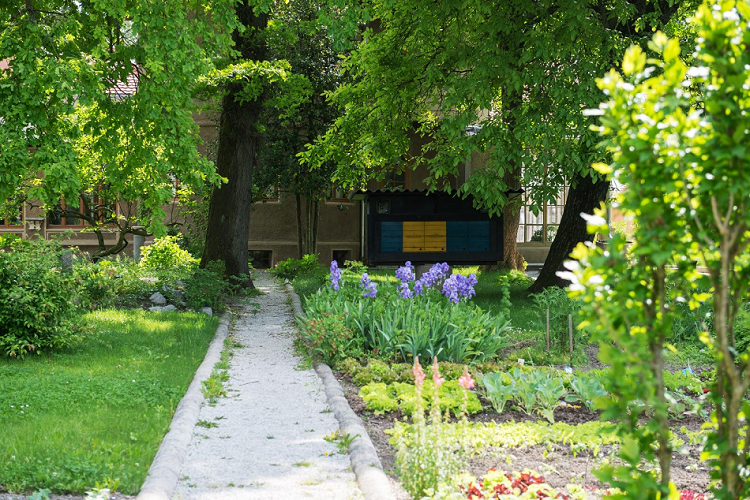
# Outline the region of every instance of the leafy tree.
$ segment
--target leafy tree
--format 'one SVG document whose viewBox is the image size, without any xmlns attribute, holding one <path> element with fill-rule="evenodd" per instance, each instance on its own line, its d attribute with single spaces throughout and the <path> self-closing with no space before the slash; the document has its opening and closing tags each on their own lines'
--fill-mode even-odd
<svg viewBox="0 0 750 500">
<path fill-rule="evenodd" d="M 212 164 L 199 156 L 196 148 L 200 141 L 192 115 L 194 110 L 192 84 L 211 67 L 207 55 L 226 52 L 230 40 L 223 26 L 234 27 L 230 0 L 197 1 L 187 0 L 94 2 L 90 0 L 29 0 L 0 4 L 0 60 L 4 69 L 0 69 L 0 143 L 0 200 L 37 200 L 49 211 L 64 199 L 69 215 L 88 220 L 94 229 L 101 229 L 101 219 L 116 221 L 124 232 L 131 231 L 135 223 L 143 224 L 148 232 L 165 233 L 163 205 L 172 200 L 175 177 L 187 187 L 219 182 Z M 74 215 L 79 198 L 87 202 L 93 192 L 99 192 L 99 206 L 89 205 Z M 117 201 L 139 209 L 101 215 Z M 112 251 L 120 250 L 125 244 L 122 238 Z M 109 252 L 100 248 L 99 256 Z"/>
<path fill-rule="evenodd" d="M 235 15 L 238 23 L 232 34 L 234 48 L 223 66 L 209 74 L 203 81 L 205 88 L 217 90 L 221 108 L 216 166 L 219 175 L 224 179 L 223 184 L 215 188 L 210 198 L 206 242 L 200 265 L 205 268 L 210 262 L 218 260 L 224 262 L 226 276 L 245 276 L 244 286 L 253 287 L 249 276 L 248 250 L 250 209 L 252 204 L 253 176 L 257 166 L 264 129 L 261 119 L 268 105 L 276 108 L 283 119 L 290 115 L 308 95 L 309 87 L 305 79 L 292 74 L 286 61 L 275 61 L 271 57 L 266 36 L 272 2 L 244 0 L 235 4 Z"/>
<path fill-rule="evenodd" d="M 629 44 L 644 42 L 651 29 L 665 26 L 688 2 L 660 1 L 586 2 L 547 0 L 538 2 L 516 1 L 418 1 L 386 2 L 372 0 L 349 10 L 344 26 L 356 25 L 351 18 L 368 23 L 360 43 L 343 64 L 354 82 L 337 90 L 332 96 L 344 113 L 322 140 L 303 157 L 314 165 L 333 160 L 341 167 L 338 177 L 356 186 L 405 158 L 414 165 L 425 164 L 430 174 L 432 188 L 444 188 L 470 155 L 481 153 L 490 155 L 489 167 L 475 171 L 458 190 L 461 195 L 473 194 L 478 203 L 498 215 L 508 204 L 506 190 L 519 184 L 532 187 L 530 201 L 537 209 L 554 198 L 563 184 L 572 184 L 564 216 L 536 289 L 562 282 L 554 274 L 576 243 L 589 237 L 578 214 L 592 211 L 606 196 L 609 183 L 588 168 L 590 162 L 603 159 L 594 134 L 589 130 L 590 118 L 581 115 L 582 108 L 594 106 L 601 98 L 594 79 L 615 63 Z M 506 263 L 516 267 L 520 262 L 515 256 L 515 230 L 519 218 L 510 211 L 505 211 L 509 237 L 505 239 Z M 416 135 L 425 144 L 420 151 L 413 151 L 410 139 Z M 476 134 L 465 133 L 471 125 Z"/>
<path fill-rule="evenodd" d="M 294 74 L 302 76 L 310 83 L 310 94 L 294 114 L 283 120 L 278 119 L 278 113 L 270 110 L 265 114 L 266 142 L 261 154 L 261 164 L 256 183 L 259 193 L 275 188 L 294 194 L 297 216 L 298 249 L 299 259 L 308 254 L 316 254 L 316 248 L 320 201 L 325 199 L 330 188 L 335 165 L 328 163 L 317 169 L 312 169 L 298 161 L 297 154 L 303 151 L 306 145 L 325 132 L 337 115 L 336 108 L 326 100 L 326 95 L 336 89 L 341 79 L 338 55 L 333 46 L 333 41 L 326 26 L 321 23 L 319 16 L 322 6 L 320 2 L 307 0 L 294 0 L 275 4 L 272 10 L 273 21 L 268 29 L 269 48 L 274 58 L 287 60 Z"/>
<path fill-rule="evenodd" d="M 662 356 L 676 313 L 672 300 L 688 301 L 692 310 L 708 299 L 714 309 L 714 331 L 701 336 L 715 360 L 716 378 L 709 395 L 714 408 L 711 431 L 703 451 L 713 468 L 714 498 L 733 499 L 748 498 L 750 487 L 746 474 L 748 462 L 747 424 L 750 353 L 736 350 L 734 330 L 735 317 L 747 298 L 750 269 L 746 255 L 750 241 L 750 178 L 745 170 L 749 129 L 750 82 L 750 5 L 749 1 L 712 0 L 702 5 L 695 16 L 699 43 L 690 68 L 680 58 L 680 44 L 659 32 L 648 46 L 661 57 L 651 60 L 638 46 L 629 49 L 622 63 L 623 76 L 613 70 L 598 82 L 609 98 L 601 107 L 601 127 L 614 163 L 595 165 L 600 174 L 613 175 L 628 187 L 620 197 L 621 207 L 637 221 L 633 246 L 626 252 L 626 241 L 619 234 L 610 240 L 607 251 L 580 244 L 573 254 L 580 262 L 572 265 L 573 294 L 584 297 L 603 345 L 603 361 L 611 364 L 609 386 L 616 398 L 604 415 L 623 415 L 624 430 L 631 438 L 620 450 L 625 466 L 604 468 L 599 475 L 624 491 L 616 498 L 660 498 L 675 491 L 669 480 L 670 450 L 666 417 L 667 404 L 662 377 Z M 661 480 L 641 469 L 641 457 L 657 456 L 661 466 Z M 589 219 L 592 231 L 607 232 L 602 217 Z M 667 280 L 675 280 L 677 297 L 669 297 Z M 697 273 L 696 262 L 706 267 L 707 275 Z M 646 426 L 637 422 L 640 415 L 649 416 Z M 688 90 L 698 89 L 698 99 Z"/>
</svg>

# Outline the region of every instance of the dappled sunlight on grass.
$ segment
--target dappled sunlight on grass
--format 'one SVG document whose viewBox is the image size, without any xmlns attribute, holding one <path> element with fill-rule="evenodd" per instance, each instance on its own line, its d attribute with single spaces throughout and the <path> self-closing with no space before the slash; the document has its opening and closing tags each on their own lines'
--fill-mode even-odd
<svg viewBox="0 0 750 500">
<path fill-rule="evenodd" d="M 87 314 L 84 319 L 89 331 L 81 344 L 64 352 L 18 360 L 0 359 L 0 426 L 3 430 L 3 444 L 0 448 L 0 485 L 13 491 L 43 488 L 81 492 L 108 481 L 120 480 L 120 491 L 132 494 L 138 491 L 179 401 L 182 397 L 204 355 L 218 323 L 218 318 L 192 313 L 153 313 L 136 310 L 105 310 Z"/>
</svg>

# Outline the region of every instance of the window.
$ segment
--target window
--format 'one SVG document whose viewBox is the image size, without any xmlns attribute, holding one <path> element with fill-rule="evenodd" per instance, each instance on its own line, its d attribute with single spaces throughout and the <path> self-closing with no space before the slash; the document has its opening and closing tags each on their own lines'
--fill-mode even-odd
<svg viewBox="0 0 750 500">
<path fill-rule="evenodd" d="M 22 208 L 19 208 L 16 216 L 4 218 L 0 218 L 0 228 L 10 228 L 19 229 L 23 224 L 23 212 Z"/>
<path fill-rule="evenodd" d="M 527 204 L 521 207 L 519 226 L 516 241 L 519 243 L 535 243 L 549 245 L 555 239 L 560 222 L 569 190 L 569 186 L 565 186 L 558 194 L 553 203 L 544 203 L 541 211 L 535 215 Z M 530 194 L 530 190 L 528 187 L 524 195 L 527 201 Z"/>
<path fill-rule="evenodd" d="M 86 214 L 97 221 L 102 224 L 114 224 L 114 218 L 117 212 L 117 206 L 115 202 L 108 210 L 102 210 L 105 202 L 95 193 L 83 193 L 78 200 L 78 207 L 69 210 L 82 214 Z M 48 225 L 54 227 L 75 227 L 79 228 L 85 225 L 85 220 L 72 214 L 64 215 L 64 210 L 68 210 L 68 206 L 65 200 L 63 198 L 52 211 L 48 213 Z"/>
<path fill-rule="evenodd" d="M 272 259 L 272 250 L 249 250 L 249 257 L 251 266 L 255 269 L 268 269 L 271 267 Z"/>
<path fill-rule="evenodd" d="M 347 260 L 351 260 L 350 255 L 350 250 L 332 250 L 332 260 L 336 261 L 339 267 L 343 267 Z"/>
<path fill-rule="evenodd" d="M 348 196 L 351 191 L 341 188 L 334 183 L 329 186 L 326 196 L 326 201 L 339 203 L 344 202 L 350 202 Z"/>
<path fill-rule="evenodd" d="M 399 171 L 395 168 L 386 173 L 385 177 L 379 184 L 379 188 L 385 190 L 403 190 L 407 188 L 408 180 L 408 170 Z"/>
<path fill-rule="evenodd" d="M 279 202 L 279 188 L 275 185 L 270 186 L 262 190 L 254 191 L 254 197 L 253 202 L 259 202 L 263 203 L 272 202 Z"/>
</svg>

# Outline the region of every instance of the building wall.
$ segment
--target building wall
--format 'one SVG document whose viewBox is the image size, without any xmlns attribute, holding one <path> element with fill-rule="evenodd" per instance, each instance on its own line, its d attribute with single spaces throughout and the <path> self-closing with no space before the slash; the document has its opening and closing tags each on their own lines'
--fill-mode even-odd
<svg viewBox="0 0 750 500">
<path fill-rule="evenodd" d="M 297 258 L 297 225 L 295 200 L 293 196 L 281 193 L 278 201 L 257 202 L 253 206 L 250 218 L 249 240 L 249 250 L 264 250 L 272 252 L 271 265 L 290 258 Z M 361 201 L 336 200 L 321 202 L 318 228 L 318 252 L 321 263 L 327 263 L 334 259 L 334 251 L 348 251 L 347 260 L 359 260 L 361 256 Z"/>
</svg>

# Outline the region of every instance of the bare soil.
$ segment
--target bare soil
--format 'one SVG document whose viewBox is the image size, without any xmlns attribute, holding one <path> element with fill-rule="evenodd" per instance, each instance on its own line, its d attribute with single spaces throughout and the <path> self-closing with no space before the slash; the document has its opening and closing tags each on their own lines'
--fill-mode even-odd
<svg viewBox="0 0 750 500">
<path fill-rule="evenodd" d="M 470 472 L 479 479 L 491 468 L 509 471 L 533 470 L 542 475 L 550 485 L 556 488 L 564 488 L 567 484 L 576 483 L 596 489 L 605 487 L 594 476 L 592 472 L 606 456 L 615 459 L 615 450 L 605 446 L 596 457 L 591 452 L 580 452 L 574 455 L 567 446 L 557 446 L 551 450 L 544 446 L 532 446 L 525 448 L 501 449 L 486 449 L 481 455 L 471 459 Z M 358 395 L 359 389 L 344 373 L 336 373 L 350 406 L 361 418 L 377 451 L 384 469 L 391 480 L 399 500 L 406 500 L 410 498 L 400 485 L 394 469 L 395 451 L 389 441 L 390 436 L 385 432 L 393 427 L 395 421 L 404 420 L 404 415 L 399 412 L 379 416 L 367 410 L 364 402 Z M 708 489 L 709 473 L 705 463 L 699 461 L 700 446 L 687 444 L 682 453 L 675 453 L 671 470 L 671 478 L 680 490 L 686 490 L 703 493 Z M 576 424 L 599 420 L 599 414 L 585 408 L 563 407 L 555 410 L 555 421 Z M 501 414 L 491 411 L 485 411 L 469 417 L 473 422 L 517 422 L 538 420 L 521 412 L 510 409 Z M 689 416 L 683 419 L 673 421 L 673 431 L 679 434 L 679 428 L 684 426 L 691 431 L 698 431 L 704 421 L 696 416 Z M 481 401 L 486 409 L 492 407 L 485 401 Z"/>
</svg>

